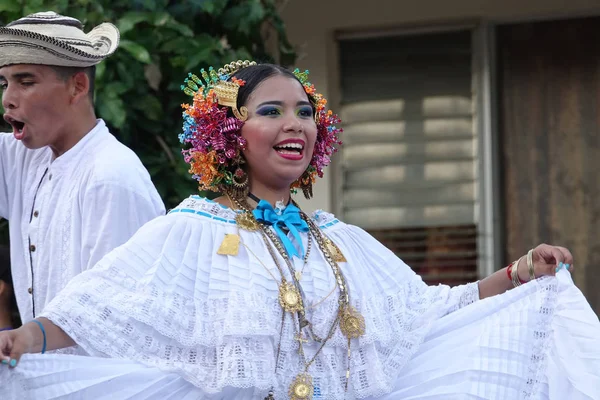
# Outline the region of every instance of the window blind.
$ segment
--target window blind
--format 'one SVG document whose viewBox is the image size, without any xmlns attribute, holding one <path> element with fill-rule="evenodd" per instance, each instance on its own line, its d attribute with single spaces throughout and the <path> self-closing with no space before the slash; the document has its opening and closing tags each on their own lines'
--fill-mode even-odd
<svg viewBox="0 0 600 400">
<path fill-rule="evenodd" d="M 342 159 L 342 213 L 345 220 L 368 230 L 430 281 L 459 283 L 476 277 L 477 247 L 477 136 L 474 128 L 475 124 L 472 77 L 471 30 L 453 32 L 364 39 L 340 40 L 341 114 L 344 129 Z"/>
</svg>

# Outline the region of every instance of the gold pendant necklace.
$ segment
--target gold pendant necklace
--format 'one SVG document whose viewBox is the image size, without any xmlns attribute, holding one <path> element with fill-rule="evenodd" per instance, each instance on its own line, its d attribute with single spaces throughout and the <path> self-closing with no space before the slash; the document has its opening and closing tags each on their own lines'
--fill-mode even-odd
<svg viewBox="0 0 600 400">
<path fill-rule="evenodd" d="M 295 268 L 291 263 L 286 260 L 286 263 L 288 263 L 288 267 L 290 271 L 293 275 L 295 279 L 298 283 L 298 285 L 303 276 L 303 272 L 308 262 L 308 259 L 311 251 L 312 245 L 312 234 L 311 236 L 310 233 L 307 236 L 307 250 L 304 258 L 303 259 L 303 264 L 301 269 L 300 270 L 296 269 Z"/>
<path fill-rule="evenodd" d="M 217 254 L 222 255 L 226 255 L 237 256 L 239 252 L 239 249 L 241 241 L 239 234 L 225 234 L 225 237 L 218 250 L 217 249 Z"/>
<path fill-rule="evenodd" d="M 293 313 L 301 311 L 304 309 L 302 299 L 299 291 L 293 284 L 282 279 L 282 281 L 279 286 L 279 301 L 282 308 L 285 312 Z"/>
<path fill-rule="evenodd" d="M 328 238 L 325 240 L 327 248 L 331 254 L 334 261 L 337 262 L 345 262 L 347 261 L 344 256 L 340 249 L 335 244 L 335 243 Z"/>
<path fill-rule="evenodd" d="M 304 371 L 298 374 L 290 385 L 288 395 L 291 400 L 311 400 L 314 394 L 313 378 L 308 372 L 310 367 L 314 362 L 326 344 L 332 337 L 338 325 L 341 331 L 348 340 L 348 354 L 346 376 L 346 391 L 350 376 L 350 348 L 351 340 L 363 336 L 365 332 L 365 319 L 355 308 L 351 306 L 347 283 L 337 263 L 346 261 L 340 250 L 318 227 L 305 213 L 301 212 L 301 217 L 308 223 L 309 229 L 308 235 L 314 237 L 318 246 L 332 270 L 340 293 L 338 312 L 325 338 L 318 341 L 319 347 L 311 359 L 307 360 L 304 350 L 302 333 L 302 329 L 307 326 L 311 329 L 311 325 L 306 319 L 303 301 L 303 295 L 299 281 L 302 276 L 302 271 L 296 271 L 293 267 L 281 242 L 264 226 L 256 221 L 250 212 L 245 200 L 235 199 L 235 203 L 244 212 L 236 215 L 236 223 L 243 229 L 260 232 L 267 248 L 281 275 L 281 281 L 279 285 L 279 303 L 283 310 L 281 332 L 283 332 L 283 324 L 287 313 L 298 318 L 298 324 L 294 331 L 295 337 L 298 342 L 298 351 L 304 362 Z M 272 248 L 269 239 L 273 242 L 273 245 L 284 259 L 290 271 L 293 282 L 287 282 L 282 268 Z M 273 394 L 271 390 L 265 400 L 274 399 Z M 306 265 L 309 251 L 307 251 L 304 265 Z M 278 352 L 276 366 L 279 361 L 279 350 Z"/>
<path fill-rule="evenodd" d="M 305 213 L 301 216 L 307 223 L 311 232 L 314 232 L 315 239 L 321 251 L 332 269 L 338 285 L 340 293 L 340 302 L 337 319 L 339 322 L 340 329 L 348 341 L 347 367 L 346 374 L 345 390 L 347 391 L 350 378 L 351 350 L 351 341 L 364 335 L 365 333 L 365 320 L 358 310 L 351 306 L 347 283 L 339 268 L 338 261 L 340 255 L 345 262 L 345 260 L 341 252 L 333 243 Z M 331 250 L 337 250 L 335 253 Z"/>
<path fill-rule="evenodd" d="M 340 328 L 343 334 L 349 339 L 355 339 L 360 337 L 364 335 L 365 331 L 365 319 L 353 306 L 348 305 L 339 310 L 340 316 Z"/>
<path fill-rule="evenodd" d="M 261 227 L 252 214 L 247 211 L 242 212 L 237 214 L 235 218 L 236 224 L 242 229 L 252 232 L 258 231 Z"/>
<path fill-rule="evenodd" d="M 292 383 L 289 388 L 288 394 L 291 400 L 303 400 L 312 399 L 314 393 L 314 389 L 312 376 L 304 372 L 297 375 Z"/>
</svg>

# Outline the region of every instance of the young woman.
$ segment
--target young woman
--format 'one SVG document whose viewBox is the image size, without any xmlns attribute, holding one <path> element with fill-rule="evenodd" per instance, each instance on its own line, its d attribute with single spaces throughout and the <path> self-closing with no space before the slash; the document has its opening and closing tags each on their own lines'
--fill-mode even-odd
<svg viewBox="0 0 600 400">
<path fill-rule="evenodd" d="M 310 198 L 314 179 L 322 174 L 338 141 L 338 117 L 325 109 L 325 101 L 308 81 L 307 72 L 290 72 L 275 65 L 238 62 L 188 78 L 183 89 L 194 98 L 185 108 L 182 140 L 188 147 L 183 153 L 201 187 L 223 193 L 215 202 L 193 195 L 168 214 L 145 225 L 129 242 L 109 254 L 95 268 L 76 277 L 37 319 L 16 330 L 0 333 L 0 356 L 8 368 L 0 368 L 0 379 L 7 391 L 32 398 L 251 399 L 342 399 L 365 398 L 406 399 L 596 399 L 600 397 L 600 323 L 569 277 L 574 258 L 566 248 L 541 244 L 511 265 L 478 282 L 456 287 L 428 286 L 407 265 L 360 228 L 345 224 L 326 212 L 305 215 L 290 197 L 290 190 L 299 190 Z M 59 349 L 77 344 L 93 357 L 46 355 L 21 355 Z"/>
</svg>

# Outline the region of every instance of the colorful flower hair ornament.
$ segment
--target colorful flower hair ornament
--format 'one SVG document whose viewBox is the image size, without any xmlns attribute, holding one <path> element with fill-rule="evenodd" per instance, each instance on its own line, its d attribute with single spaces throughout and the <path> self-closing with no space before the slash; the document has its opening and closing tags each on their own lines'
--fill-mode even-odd
<svg viewBox="0 0 600 400">
<path fill-rule="evenodd" d="M 340 118 L 330 110 L 326 109 L 327 100 L 319 93 L 317 93 L 313 84 L 309 82 L 309 71 L 300 72 L 299 68 L 292 71 L 302 84 L 307 95 L 315 110 L 314 116 L 317 127 L 317 139 L 314 147 L 313 156 L 307 169 L 301 177 L 292 184 L 292 191 L 301 188 L 306 198 L 312 198 L 312 186 L 316 181 L 316 177 L 323 177 L 324 168 L 330 164 L 332 155 L 337 151 L 337 146 L 342 144 L 339 137 L 343 130 L 335 125 L 342 123 Z"/>
<path fill-rule="evenodd" d="M 185 161 L 190 164 L 190 172 L 199 183 L 199 189 L 220 192 L 233 192 L 234 196 L 244 197 L 248 190 L 248 176 L 240 166 L 245 162 L 242 153 L 248 144 L 239 131 L 248 117 L 248 110 L 244 107 L 237 108 L 237 100 L 239 89 L 245 85 L 244 81 L 233 76 L 238 70 L 257 64 L 249 61 L 238 61 L 231 63 L 216 71 L 212 68 L 200 71 L 200 77 L 190 73 L 180 88 L 193 99 L 191 104 L 183 104 L 183 131 L 179 136 L 180 142 L 189 146 L 183 153 Z M 291 190 L 301 189 L 307 198 L 312 197 L 312 188 L 317 176 L 322 177 L 324 168 L 330 163 L 332 154 L 337 150 L 336 145 L 340 145 L 339 134 L 343 131 L 335 126 L 340 123 L 339 117 L 325 108 L 327 102 L 308 80 L 308 71 L 301 72 L 297 69 L 293 72 L 302 84 L 315 110 L 315 122 L 317 126 L 317 137 L 311 161 L 303 175 L 291 185 Z M 234 117 L 227 115 L 230 108 Z"/>
<path fill-rule="evenodd" d="M 208 71 L 201 69 L 200 74 L 201 78 L 194 74 L 189 73 L 181 88 L 185 93 L 193 98 L 192 104 L 183 104 L 183 132 L 179 135 L 180 143 L 189 145 L 189 148 L 182 151 L 185 161 L 190 164 L 190 173 L 199 183 L 199 190 L 221 191 L 228 187 L 243 187 L 244 182 L 239 180 L 247 176 L 240 173 L 240 166 L 243 162 L 242 152 L 246 147 L 246 140 L 240 136 L 240 130 L 247 117 L 247 110 L 244 106 L 237 110 L 237 97 L 239 89 L 245 82 L 230 76 L 238 70 L 256 64 L 249 61 L 239 61 L 228 64 L 217 72 L 211 67 Z M 231 109 L 235 117 L 228 117 L 228 109 Z"/>
</svg>

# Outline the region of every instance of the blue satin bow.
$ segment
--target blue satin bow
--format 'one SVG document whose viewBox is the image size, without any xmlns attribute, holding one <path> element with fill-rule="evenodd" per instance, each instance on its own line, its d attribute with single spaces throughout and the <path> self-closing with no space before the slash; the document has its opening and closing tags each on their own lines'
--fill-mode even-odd
<svg viewBox="0 0 600 400">
<path fill-rule="evenodd" d="M 257 221 L 268 225 L 272 225 L 274 229 L 284 246 L 290 258 L 294 256 L 304 258 L 304 249 L 299 232 L 309 232 L 308 224 L 300 216 L 300 210 L 292 204 L 288 204 L 284 211 L 279 215 L 268 201 L 261 200 L 253 211 L 253 214 Z M 292 234 L 300 249 L 300 255 L 294 245 L 287 235 L 280 229 L 285 226 Z"/>
</svg>

